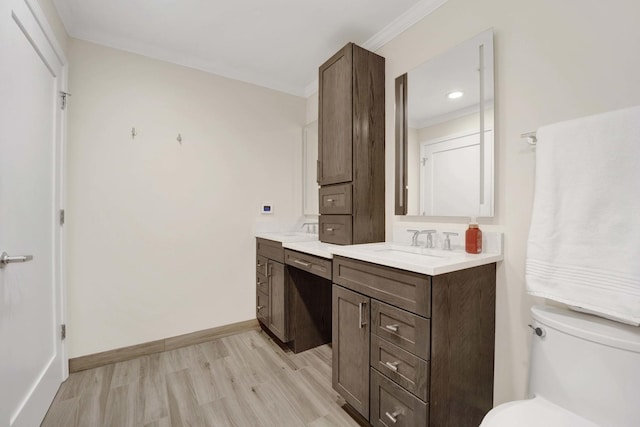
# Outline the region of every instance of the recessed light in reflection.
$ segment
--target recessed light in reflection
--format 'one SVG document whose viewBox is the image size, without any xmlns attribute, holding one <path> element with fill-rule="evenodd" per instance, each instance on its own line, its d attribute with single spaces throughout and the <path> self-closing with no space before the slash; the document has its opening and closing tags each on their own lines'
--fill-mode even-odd
<svg viewBox="0 0 640 427">
<path fill-rule="evenodd" d="M 455 91 L 448 93 L 447 96 L 450 99 L 456 99 L 460 98 L 465 94 L 461 91 Z"/>
</svg>

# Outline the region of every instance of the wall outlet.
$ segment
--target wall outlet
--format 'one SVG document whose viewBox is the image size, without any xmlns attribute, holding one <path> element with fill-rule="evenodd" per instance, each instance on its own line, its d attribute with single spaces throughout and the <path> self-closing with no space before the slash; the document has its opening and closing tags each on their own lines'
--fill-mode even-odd
<svg viewBox="0 0 640 427">
<path fill-rule="evenodd" d="M 263 203 L 262 205 L 261 203 L 260 213 L 263 214 L 273 214 L 274 208 L 273 204 L 271 203 Z"/>
</svg>

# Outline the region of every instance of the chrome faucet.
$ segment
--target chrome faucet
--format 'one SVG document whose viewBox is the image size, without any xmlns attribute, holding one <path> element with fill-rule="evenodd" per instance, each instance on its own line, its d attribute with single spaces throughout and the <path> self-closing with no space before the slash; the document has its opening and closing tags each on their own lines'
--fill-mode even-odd
<svg viewBox="0 0 640 427">
<path fill-rule="evenodd" d="M 315 233 L 316 231 L 316 226 L 319 224 L 315 222 L 306 222 L 302 224 L 301 228 L 305 228 L 306 226 L 306 231 L 307 233 L 311 233 L 311 228 L 309 227 L 313 227 L 313 228 L 312 232 Z"/>
<path fill-rule="evenodd" d="M 443 244 L 443 249 L 446 250 L 452 250 L 451 245 L 450 236 L 458 236 L 458 233 L 452 232 L 444 232 L 442 233 L 446 236 L 444 241 Z"/>
<path fill-rule="evenodd" d="M 410 229 L 406 232 L 413 233 L 412 237 L 412 241 L 411 246 L 418 246 L 418 237 L 420 233 L 420 230 L 416 230 Z"/>
<path fill-rule="evenodd" d="M 433 241 L 432 234 L 436 232 L 436 230 L 406 230 L 409 232 L 413 233 L 411 246 L 419 246 L 419 242 L 418 239 L 420 234 L 427 234 L 427 240 L 425 246 L 425 247 L 429 248 L 433 248 Z"/>
</svg>

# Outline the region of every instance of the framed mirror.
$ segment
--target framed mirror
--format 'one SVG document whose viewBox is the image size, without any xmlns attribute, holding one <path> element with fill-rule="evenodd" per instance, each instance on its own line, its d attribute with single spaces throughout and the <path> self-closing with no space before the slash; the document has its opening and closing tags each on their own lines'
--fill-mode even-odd
<svg viewBox="0 0 640 427">
<path fill-rule="evenodd" d="M 318 122 L 314 121 L 303 128 L 303 149 L 302 170 L 303 174 L 302 178 L 303 184 L 303 215 L 319 215 L 319 202 L 317 176 L 318 140 Z"/>
<path fill-rule="evenodd" d="M 452 217 L 492 217 L 494 212 L 494 81 L 493 30 L 488 30 L 473 38 L 422 64 L 397 78 L 395 84 L 395 128 L 396 146 L 395 215 L 441 216 Z"/>
</svg>

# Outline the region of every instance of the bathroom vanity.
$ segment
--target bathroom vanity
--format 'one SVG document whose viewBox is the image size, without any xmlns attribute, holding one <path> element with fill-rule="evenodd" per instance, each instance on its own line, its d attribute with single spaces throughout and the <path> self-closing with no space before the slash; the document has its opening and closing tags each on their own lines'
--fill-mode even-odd
<svg viewBox="0 0 640 427">
<path fill-rule="evenodd" d="M 495 262 L 442 274 L 428 275 L 336 255 L 333 262 L 333 386 L 349 404 L 374 426 L 404 425 L 409 426 L 477 426 L 493 404 L 494 333 L 495 329 Z"/>
<path fill-rule="evenodd" d="M 332 386 L 355 411 L 374 426 L 477 426 L 493 404 L 496 262 L 502 259 L 501 234 L 486 232 L 487 250 L 479 255 L 466 254 L 459 247 L 451 252 L 388 242 L 346 246 L 330 245 L 317 241 L 290 241 L 278 242 L 257 238 L 257 264 L 277 262 L 271 248 L 278 244 L 284 267 L 284 292 L 278 291 L 278 275 L 270 279 L 270 286 L 276 288 L 275 294 L 267 294 L 258 287 L 258 294 L 271 303 L 270 309 L 258 308 L 272 314 L 258 320 L 279 338 L 280 320 L 285 318 L 288 343 L 295 353 L 332 341 Z M 284 306 L 284 318 L 276 309 Z M 281 295 L 285 295 L 282 301 L 271 302 Z"/>
</svg>

